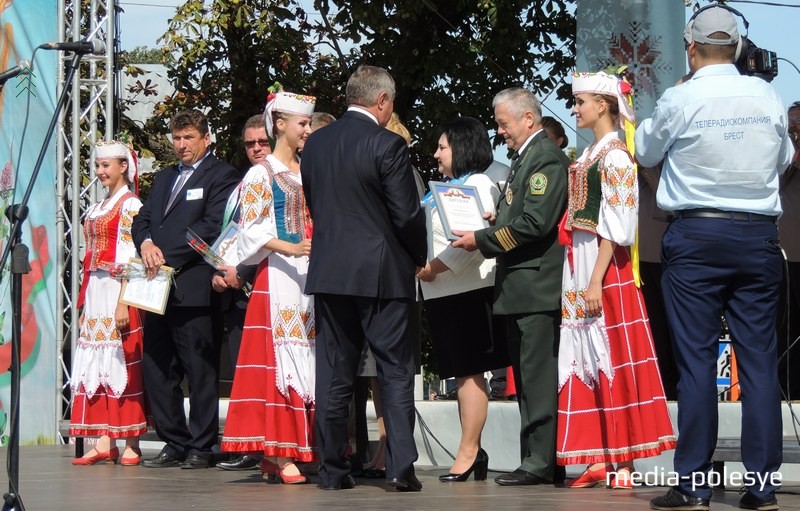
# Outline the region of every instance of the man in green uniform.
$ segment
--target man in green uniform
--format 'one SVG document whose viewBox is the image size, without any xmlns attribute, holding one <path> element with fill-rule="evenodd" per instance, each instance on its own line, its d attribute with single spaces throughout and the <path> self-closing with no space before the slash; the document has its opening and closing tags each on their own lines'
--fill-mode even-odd
<svg viewBox="0 0 800 511">
<path fill-rule="evenodd" d="M 492 227 L 472 232 L 454 232 L 462 237 L 452 244 L 470 251 L 477 249 L 487 258 L 497 257 L 494 314 L 506 317 L 509 348 L 517 391 L 521 420 L 521 465 L 515 471 L 495 477 L 495 482 L 501 485 L 528 485 L 552 483 L 556 478 L 555 446 L 557 411 L 557 368 L 559 339 L 561 282 L 564 249 L 557 241 L 558 224 L 566 206 L 568 159 L 542 129 L 540 104 L 530 91 L 518 87 L 501 91 L 492 101 L 499 134 L 503 136 L 508 147 L 515 151 L 510 174 L 498 207 L 497 217 Z"/>
</svg>

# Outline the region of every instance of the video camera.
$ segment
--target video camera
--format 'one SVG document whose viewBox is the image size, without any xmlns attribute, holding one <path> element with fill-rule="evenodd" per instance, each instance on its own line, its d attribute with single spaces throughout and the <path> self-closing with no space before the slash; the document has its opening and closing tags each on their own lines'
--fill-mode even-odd
<svg viewBox="0 0 800 511">
<path fill-rule="evenodd" d="M 718 0 L 696 10 L 688 21 L 684 34 L 684 39 L 687 45 L 692 42 L 691 31 L 695 19 L 702 12 L 712 8 L 721 8 L 742 19 L 746 34 L 740 36 L 740 41 L 737 47 L 737 58 L 734 64 L 741 75 L 756 76 L 770 82 L 778 75 L 777 53 L 760 48 L 748 38 L 749 28 L 749 23 L 742 13 L 737 10 L 726 5 L 724 0 Z"/>
<path fill-rule="evenodd" d="M 734 64 L 741 75 L 756 76 L 770 83 L 778 74 L 778 64 L 776 52 L 763 49 L 759 47 L 753 42 L 743 35 L 741 54 Z"/>
</svg>

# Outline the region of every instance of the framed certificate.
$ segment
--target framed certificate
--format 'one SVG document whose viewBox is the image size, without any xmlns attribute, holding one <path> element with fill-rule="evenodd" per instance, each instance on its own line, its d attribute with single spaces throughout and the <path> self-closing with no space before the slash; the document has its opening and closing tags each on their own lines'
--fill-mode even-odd
<svg viewBox="0 0 800 511">
<path fill-rule="evenodd" d="M 238 228 L 236 224 L 231 224 L 224 229 L 214 244 L 210 246 L 198 235 L 191 228 L 187 229 L 186 238 L 189 245 L 202 256 L 207 263 L 216 268 L 223 266 L 236 266 L 239 262 L 237 251 L 237 240 Z"/>
<path fill-rule="evenodd" d="M 129 263 L 130 270 L 127 277 L 122 283 L 120 302 L 133 307 L 163 315 L 169 294 L 173 272 L 173 268 L 166 266 L 160 266 L 155 277 L 149 280 L 146 276 L 146 269 L 141 259 L 132 257 Z"/>
<path fill-rule="evenodd" d="M 444 231 L 446 237 L 450 240 L 455 240 L 459 238 L 451 232 L 454 230 L 465 231 L 474 231 L 488 227 L 488 222 L 483 217 L 484 210 L 481 204 L 477 189 L 473 186 L 453 184 L 431 181 L 430 187 Z"/>
<path fill-rule="evenodd" d="M 238 224 L 231 222 L 221 233 L 214 244 L 212 245 L 211 250 L 225 261 L 229 266 L 236 266 L 239 262 L 237 251 L 238 246 L 237 242 L 238 230 Z"/>
<path fill-rule="evenodd" d="M 222 232 L 214 244 L 210 246 L 191 229 L 187 229 L 186 238 L 189 245 L 196 251 L 203 256 L 204 260 L 210 265 L 218 269 L 223 266 L 236 266 L 240 263 L 237 252 L 238 247 L 237 243 L 238 227 L 236 223 L 230 223 Z M 246 281 L 243 288 L 248 297 L 252 289 L 252 284 Z"/>
</svg>

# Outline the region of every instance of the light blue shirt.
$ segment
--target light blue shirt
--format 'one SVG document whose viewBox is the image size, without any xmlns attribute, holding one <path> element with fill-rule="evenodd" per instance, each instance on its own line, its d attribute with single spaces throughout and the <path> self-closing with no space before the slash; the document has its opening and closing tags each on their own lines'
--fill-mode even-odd
<svg viewBox="0 0 800 511">
<path fill-rule="evenodd" d="M 656 196 L 659 208 L 668 211 L 701 208 L 712 208 L 777 216 L 782 212 L 778 190 L 779 175 L 789 166 L 792 155 L 792 146 L 787 133 L 787 114 L 781 98 L 770 84 L 759 78 L 740 75 L 732 63 L 703 66 L 686 83 L 667 89 L 658 101 L 652 117 L 641 122 L 635 133 L 636 158 L 643 166 L 654 167 L 666 155 Z"/>
</svg>

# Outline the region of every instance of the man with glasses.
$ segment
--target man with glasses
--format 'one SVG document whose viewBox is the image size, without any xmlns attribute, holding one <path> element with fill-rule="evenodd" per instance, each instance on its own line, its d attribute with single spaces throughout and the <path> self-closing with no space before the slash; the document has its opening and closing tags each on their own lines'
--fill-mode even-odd
<svg viewBox="0 0 800 511">
<path fill-rule="evenodd" d="M 263 114 L 259 114 L 250 117 L 246 122 L 243 131 L 243 140 L 246 153 L 250 163 L 252 165 L 264 160 L 271 152 L 271 148 L 268 136 L 267 136 Z"/>
<path fill-rule="evenodd" d="M 249 297 L 242 289 L 246 282 L 252 283 L 258 265 L 239 265 L 222 267 L 212 276 L 212 286 L 215 291 L 222 294 L 221 300 L 232 367 L 231 375 L 235 372 Z M 246 153 L 251 167 L 262 161 L 271 153 L 270 143 L 266 133 L 265 121 L 262 113 L 251 117 L 246 121 L 242 136 Z M 216 464 L 220 468 L 226 470 L 249 470 L 259 467 L 260 456 L 240 455 Z M 239 196 L 241 185 L 238 185 L 230 195 L 222 227 L 224 231 L 228 224 L 238 222 Z"/>
</svg>

